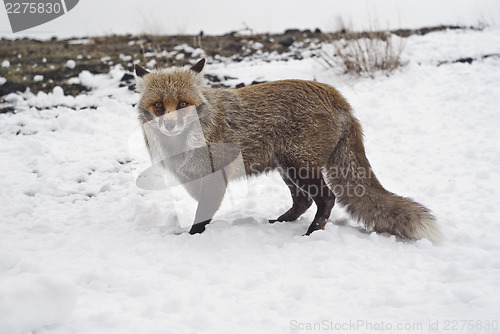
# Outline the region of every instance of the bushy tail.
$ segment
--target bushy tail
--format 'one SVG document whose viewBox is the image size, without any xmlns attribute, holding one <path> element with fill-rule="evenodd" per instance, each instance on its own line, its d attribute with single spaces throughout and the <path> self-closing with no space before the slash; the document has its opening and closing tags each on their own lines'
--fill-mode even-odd
<svg viewBox="0 0 500 334">
<path fill-rule="evenodd" d="M 369 162 L 366 157 L 363 142 L 363 135 L 358 119 L 351 117 L 346 131 L 335 148 L 331 163 L 331 170 L 326 173 L 327 182 L 336 195 L 339 201 L 354 219 L 363 222 L 368 231 L 384 232 L 405 238 L 416 240 L 426 238 L 435 244 L 445 239 L 434 217 L 427 208 L 409 198 L 399 196 L 384 189 L 372 171 Z"/>
</svg>

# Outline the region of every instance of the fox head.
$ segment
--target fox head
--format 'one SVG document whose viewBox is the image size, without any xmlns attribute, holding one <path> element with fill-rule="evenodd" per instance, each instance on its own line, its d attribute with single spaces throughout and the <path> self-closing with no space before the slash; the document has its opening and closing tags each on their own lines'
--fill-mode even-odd
<svg viewBox="0 0 500 334">
<path fill-rule="evenodd" d="M 190 68 L 182 68 L 176 67 L 165 69 L 156 69 L 149 71 L 135 64 L 136 89 L 141 95 L 140 100 L 138 105 L 139 117 L 142 123 L 148 122 L 156 119 L 157 125 L 164 134 L 169 135 L 176 135 L 183 131 L 186 125 L 188 115 L 196 115 L 196 109 L 206 102 L 201 91 L 203 84 L 203 76 L 202 71 L 205 64 L 205 59 L 203 58 Z"/>
</svg>

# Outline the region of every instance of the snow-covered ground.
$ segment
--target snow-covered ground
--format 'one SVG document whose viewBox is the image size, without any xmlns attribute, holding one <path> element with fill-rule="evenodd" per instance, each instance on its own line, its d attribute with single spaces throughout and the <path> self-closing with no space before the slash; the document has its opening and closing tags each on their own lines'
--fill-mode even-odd
<svg viewBox="0 0 500 334">
<path fill-rule="evenodd" d="M 453 63 L 437 66 L 442 61 L 500 53 L 500 30 L 478 31 L 446 31 L 408 38 L 404 55 L 410 64 L 389 78 L 355 79 L 328 71 L 314 58 L 267 63 L 262 61 L 208 64 L 207 73 L 234 76 L 245 82 L 291 78 L 314 79 L 335 85 L 350 101 L 365 130 L 367 153 L 377 176 L 390 191 L 413 198 L 431 208 L 448 239 L 441 246 L 432 246 L 429 241 L 408 242 L 384 235 L 362 233 L 339 206 L 335 208 L 325 230 L 302 237 L 315 212 L 314 206 L 298 222 L 267 224 L 267 220 L 284 212 L 292 204 L 287 188 L 277 175 L 272 174 L 232 185 L 248 189 L 236 206 L 226 201 L 207 231 L 200 235 L 176 234 L 175 211 L 168 191 L 148 191 L 137 188 L 132 175 L 150 166 L 148 160 L 129 157 L 129 136 L 138 126 L 133 106 L 139 95 L 117 85 L 124 71 L 115 67 L 108 76 L 81 72 L 79 81 L 93 89 L 87 94 L 71 98 L 57 88 L 51 94 L 10 94 L 6 100 L 16 105 L 16 113 L 0 114 L 0 334 L 198 333 L 222 333 L 403 332 L 425 333 L 437 328 L 440 332 L 459 333 L 499 332 L 500 315 L 500 209 L 497 202 L 500 197 L 500 132 L 500 58 L 479 59 L 471 64 Z"/>
</svg>

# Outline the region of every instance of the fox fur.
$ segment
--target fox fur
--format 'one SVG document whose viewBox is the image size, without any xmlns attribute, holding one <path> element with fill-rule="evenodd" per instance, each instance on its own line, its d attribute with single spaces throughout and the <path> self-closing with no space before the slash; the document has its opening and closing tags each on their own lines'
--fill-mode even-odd
<svg viewBox="0 0 500 334">
<path fill-rule="evenodd" d="M 306 234 L 324 228 L 336 201 L 343 205 L 353 218 L 363 223 L 367 230 L 395 235 L 403 238 L 416 240 L 426 238 L 435 243 L 442 239 L 442 235 L 434 217 L 427 208 L 412 200 L 387 191 L 376 178 L 365 153 L 361 126 L 345 98 L 334 88 L 326 84 L 300 80 L 282 80 L 235 89 L 205 87 L 202 73 L 205 63 L 203 59 L 191 68 L 156 69 L 149 72 L 136 64 L 136 87 L 141 96 L 138 105 L 139 119 L 142 125 L 162 115 L 172 115 L 186 108 L 196 108 L 199 117 L 204 139 L 209 147 L 211 143 L 230 143 L 239 149 L 243 158 L 245 175 L 254 175 L 274 169 L 279 170 L 292 195 L 293 205 L 287 212 L 271 222 L 280 221 L 296 221 L 315 201 L 317 212 Z M 203 232 L 218 208 L 223 198 L 225 189 L 209 184 L 198 184 L 195 189 L 187 190 L 200 201 L 198 209 L 203 207 L 208 216 L 192 226 L 190 234 Z M 182 182 L 208 175 L 214 168 L 212 159 L 198 159 L 212 162 L 212 167 L 199 162 L 197 158 L 214 152 L 199 152 L 165 163 L 165 167 L 175 174 Z M 178 138 L 179 145 L 184 145 L 191 140 L 189 134 L 181 134 Z M 146 144 L 152 157 L 157 149 L 150 143 L 151 139 L 145 136 Z M 223 150 L 217 154 L 222 157 L 228 153 Z"/>
</svg>

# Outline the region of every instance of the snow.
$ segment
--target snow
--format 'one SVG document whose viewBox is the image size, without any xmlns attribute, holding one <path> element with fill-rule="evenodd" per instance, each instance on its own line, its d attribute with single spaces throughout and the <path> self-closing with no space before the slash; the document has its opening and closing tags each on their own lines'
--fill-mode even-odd
<svg viewBox="0 0 500 334">
<path fill-rule="evenodd" d="M 33 78 L 33 80 L 37 82 L 42 81 L 43 81 L 44 78 L 43 75 L 35 75 Z"/>
<path fill-rule="evenodd" d="M 138 101 L 138 94 L 118 85 L 124 69 L 116 65 L 107 75 L 95 75 L 82 70 L 78 79 L 92 91 L 75 97 L 67 96 L 59 86 L 50 93 L 23 93 L 6 95 L 5 101 L 15 105 L 16 113 L 0 114 L 0 284 L 0 333 L 217 333 L 304 333 L 322 323 L 326 332 L 355 323 L 358 333 L 379 332 L 381 322 L 388 326 L 421 324 L 424 333 L 436 322 L 441 332 L 450 320 L 496 321 L 500 321 L 500 286 L 499 205 L 499 135 L 500 58 L 479 59 L 471 64 L 453 63 L 437 66 L 440 61 L 499 52 L 500 30 L 491 28 L 484 31 L 446 31 L 408 38 L 403 56 L 410 64 L 392 76 L 358 80 L 326 69 L 315 59 L 207 63 L 206 72 L 212 75 L 237 77 L 226 84 L 289 78 L 314 79 L 334 85 L 348 98 L 364 128 L 367 154 L 377 176 L 388 189 L 421 202 L 433 211 L 448 240 L 436 247 L 427 240 L 412 242 L 374 233 L 366 234 L 336 205 L 325 230 L 302 237 L 315 212 L 314 206 L 297 222 L 268 224 L 266 219 L 275 218 L 291 206 L 288 190 L 278 175 L 272 174 L 232 184 L 232 190 L 245 189 L 235 205 L 225 200 L 213 223 L 200 235 L 179 234 L 173 200 L 180 196 L 166 191 L 149 191 L 138 188 L 133 177 L 151 165 L 146 157 L 131 156 L 128 142 L 138 125 L 133 104 Z M 474 327 L 469 333 L 495 332 Z"/>
<path fill-rule="evenodd" d="M 45 275 L 27 273 L 5 278 L 0 287 L 0 309 L 3 319 L 0 323 L 0 333 L 23 333 L 47 326 L 54 326 L 66 321 L 73 310 L 76 302 L 76 292 L 74 286 Z M 10 257 L 7 261 L 11 261 Z"/>
<path fill-rule="evenodd" d="M 156 60 L 154 59 L 152 59 L 146 63 L 146 65 L 147 67 L 152 68 L 156 65 Z"/>
<path fill-rule="evenodd" d="M 93 44 L 95 40 L 87 38 L 83 38 L 81 39 L 77 39 L 69 41 L 68 40 L 68 44 L 73 45 L 78 45 Z"/>
<path fill-rule="evenodd" d="M 4 60 L 3 62 L 2 60 L 2 67 L 5 68 L 9 67 L 10 66 L 10 62 L 8 60 Z"/>
<path fill-rule="evenodd" d="M 76 66 L 76 62 L 73 60 L 68 60 L 66 63 L 66 67 L 70 69 L 74 69 Z"/>
</svg>

